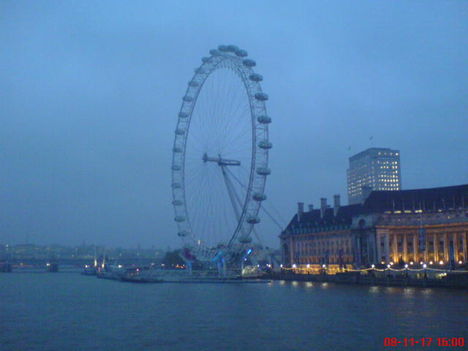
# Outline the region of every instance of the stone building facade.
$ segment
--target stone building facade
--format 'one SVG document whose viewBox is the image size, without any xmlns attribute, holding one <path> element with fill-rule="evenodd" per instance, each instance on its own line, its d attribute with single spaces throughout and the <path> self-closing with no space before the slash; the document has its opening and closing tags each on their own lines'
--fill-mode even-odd
<svg viewBox="0 0 468 351">
<path fill-rule="evenodd" d="M 297 212 L 280 236 L 283 265 L 311 273 L 319 272 L 325 267 L 330 274 L 350 267 L 357 268 L 368 267 L 372 265 L 403 264 L 419 265 L 424 264 L 446 267 L 466 264 L 467 257 L 468 209 L 468 185 L 450 187 L 397 191 L 373 191 L 362 204 L 340 206 L 340 197 L 335 194 L 333 207 L 327 205 L 326 199 L 321 199 L 321 205 L 318 210 L 309 205 L 308 211 L 304 211 L 304 205 L 299 202 Z"/>
</svg>

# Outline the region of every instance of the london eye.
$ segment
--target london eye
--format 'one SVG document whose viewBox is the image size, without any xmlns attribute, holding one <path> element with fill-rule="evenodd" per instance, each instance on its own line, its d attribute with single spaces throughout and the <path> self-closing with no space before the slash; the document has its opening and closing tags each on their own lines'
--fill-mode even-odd
<svg viewBox="0 0 468 351">
<path fill-rule="evenodd" d="M 254 227 L 260 222 L 259 213 L 261 202 L 266 199 L 265 189 L 266 179 L 271 172 L 268 166 L 268 154 L 273 145 L 269 139 L 268 127 L 271 121 L 266 109 L 267 94 L 262 91 L 261 84 L 263 77 L 254 71 L 257 62 L 248 57 L 247 52 L 233 45 L 222 45 L 210 52 L 210 56 L 202 58 L 202 64 L 197 68 L 186 89 L 178 115 L 172 152 L 172 188 L 174 217 L 178 230 L 177 235 L 182 239 L 184 247 L 200 260 L 213 260 L 217 257 L 233 255 L 242 251 L 252 242 Z"/>
</svg>

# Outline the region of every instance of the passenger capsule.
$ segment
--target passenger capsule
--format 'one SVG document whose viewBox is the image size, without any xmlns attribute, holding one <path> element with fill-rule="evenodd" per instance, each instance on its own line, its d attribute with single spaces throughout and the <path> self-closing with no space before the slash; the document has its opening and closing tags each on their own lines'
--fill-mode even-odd
<svg viewBox="0 0 468 351">
<path fill-rule="evenodd" d="M 173 183 L 172 186 L 172 188 L 176 189 L 180 189 L 182 187 L 180 183 Z"/>
<path fill-rule="evenodd" d="M 218 45 L 218 50 L 222 52 L 226 52 L 228 51 L 228 47 L 225 45 L 220 45 L 219 47 Z"/>
<path fill-rule="evenodd" d="M 195 69 L 195 73 L 200 74 L 204 74 L 205 72 L 205 71 L 202 67 L 198 67 L 200 68 Z"/>
<path fill-rule="evenodd" d="M 189 235 L 189 232 L 187 231 L 181 231 L 180 233 L 179 231 L 177 235 L 180 237 L 185 237 Z"/>
<path fill-rule="evenodd" d="M 249 78 L 251 81 L 258 82 L 259 82 L 263 80 L 263 76 L 259 74 L 255 73 L 254 73 L 250 75 L 249 74 Z"/>
<path fill-rule="evenodd" d="M 171 203 L 175 206 L 180 206 L 184 203 L 180 200 L 175 200 Z"/>
<path fill-rule="evenodd" d="M 214 49 L 210 50 L 209 53 L 213 56 L 219 56 L 220 54 L 220 52 L 218 50 Z"/>
<path fill-rule="evenodd" d="M 248 55 L 247 51 L 240 49 L 236 51 L 235 50 L 235 54 L 240 57 L 244 57 L 248 56 Z"/>
<path fill-rule="evenodd" d="M 258 173 L 256 174 L 262 175 L 264 176 L 269 175 L 271 174 L 271 170 L 269 168 L 265 167 L 261 167 L 257 168 L 256 172 Z"/>
<path fill-rule="evenodd" d="M 175 133 L 178 135 L 183 135 L 185 134 L 185 130 L 184 130 L 180 128 L 179 128 L 177 129 L 176 129 Z"/>
<path fill-rule="evenodd" d="M 179 116 L 179 117 L 184 119 L 188 117 L 188 113 L 184 112 L 180 112 L 178 116 Z"/>
<path fill-rule="evenodd" d="M 172 168 L 173 171 L 180 171 L 181 170 L 181 166 L 179 165 L 173 165 Z"/>
<path fill-rule="evenodd" d="M 253 195 L 253 199 L 256 201 L 262 201 L 266 200 L 267 197 L 266 194 L 262 193 L 254 193 Z"/>
<path fill-rule="evenodd" d="M 268 100 L 268 95 L 266 93 L 260 92 L 255 94 L 255 98 L 260 101 L 264 101 Z"/>
<path fill-rule="evenodd" d="M 254 60 L 250 59 L 245 59 L 244 58 L 243 63 L 246 67 L 252 67 L 256 66 L 256 62 Z"/>
<path fill-rule="evenodd" d="M 211 59 L 208 57 L 204 57 L 201 59 L 203 63 L 205 63 L 209 61 Z"/>
<path fill-rule="evenodd" d="M 271 117 L 264 115 L 257 117 L 258 122 L 262 124 L 267 124 L 271 123 L 272 120 Z"/>
<path fill-rule="evenodd" d="M 173 150 L 174 153 L 182 153 L 183 149 L 180 147 L 174 147 Z"/>
<path fill-rule="evenodd" d="M 247 222 L 250 224 L 256 224 L 260 222 L 260 218 L 256 216 L 248 216 L 247 218 Z"/>
<path fill-rule="evenodd" d="M 227 51 L 231 52 L 235 52 L 234 53 L 240 49 L 235 45 L 228 45 L 227 47 Z"/>
<path fill-rule="evenodd" d="M 195 99 L 194 98 L 188 95 L 187 95 L 183 97 L 183 101 L 187 102 L 191 102 Z"/>
<path fill-rule="evenodd" d="M 271 149 L 272 147 L 272 143 L 268 141 L 263 140 L 258 143 L 258 146 L 263 149 Z"/>
<path fill-rule="evenodd" d="M 189 82 L 189 86 L 192 87 L 198 87 L 200 85 L 199 82 L 193 80 Z"/>
<path fill-rule="evenodd" d="M 179 222 L 183 222 L 185 221 L 185 217 L 183 216 L 176 216 L 174 219 L 175 221 L 181 223 Z"/>
</svg>

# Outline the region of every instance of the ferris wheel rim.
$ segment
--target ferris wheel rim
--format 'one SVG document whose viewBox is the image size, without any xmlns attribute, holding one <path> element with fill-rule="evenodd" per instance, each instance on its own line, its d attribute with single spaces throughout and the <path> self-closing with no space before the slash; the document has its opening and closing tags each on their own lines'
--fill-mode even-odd
<svg viewBox="0 0 468 351">
<path fill-rule="evenodd" d="M 239 235 L 240 231 L 248 239 L 255 224 L 259 222 L 258 214 L 261 203 L 266 197 L 265 192 L 266 178 L 271 172 L 268 166 L 268 151 L 271 147 L 268 130 L 268 125 L 271 121 L 266 112 L 265 102 L 268 98 L 261 88 L 260 83 L 262 76 L 254 72 L 255 61 L 246 58 L 247 52 L 232 45 L 226 46 L 221 45 L 217 50 L 210 50 L 210 57 L 202 59 L 202 63 L 196 70 L 188 85 L 179 111 L 173 146 L 172 159 L 172 193 L 175 218 L 178 228 L 178 234 L 186 243 L 188 239 L 192 244 L 196 242 L 198 233 L 194 233 L 190 218 L 190 213 L 187 207 L 185 174 L 187 139 L 190 132 L 190 126 L 193 114 L 200 93 L 206 81 L 216 70 L 228 65 L 240 78 L 247 94 L 250 110 L 251 132 L 252 136 L 250 174 L 241 214 L 236 227 L 229 241 L 224 243 L 228 246 L 232 245 L 236 239 L 242 241 Z M 259 134 L 262 138 L 258 144 L 256 140 Z"/>
</svg>

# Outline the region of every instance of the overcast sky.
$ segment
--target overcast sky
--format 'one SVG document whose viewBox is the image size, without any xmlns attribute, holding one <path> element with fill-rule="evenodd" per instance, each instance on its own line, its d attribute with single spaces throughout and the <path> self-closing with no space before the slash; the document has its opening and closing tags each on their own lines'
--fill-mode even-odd
<svg viewBox="0 0 468 351">
<path fill-rule="evenodd" d="M 247 50 L 257 62 L 256 71 L 264 75 L 263 90 L 271 96 L 266 108 L 273 119 L 270 131 L 274 147 L 270 155 L 272 174 L 267 183 L 268 199 L 286 221 L 296 212 L 296 201 L 319 204 L 319 198 L 339 193 L 346 204 L 346 171 L 349 156 L 371 146 L 401 149 L 402 183 L 404 189 L 455 185 L 468 182 L 468 88 L 468 1 L 220 1 L 4 1 L 0 3 L 0 243 L 79 244 L 83 242 L 119 246 L 179 246 L 171 201 L 170 174 L 171 154 L 176 118 L 187 83 L 203 56 L 220 44 L 235 44 Z M 265 217 L 259 231 L 267 244 L 277 247 L 279 230 Z"/>
</svg>

